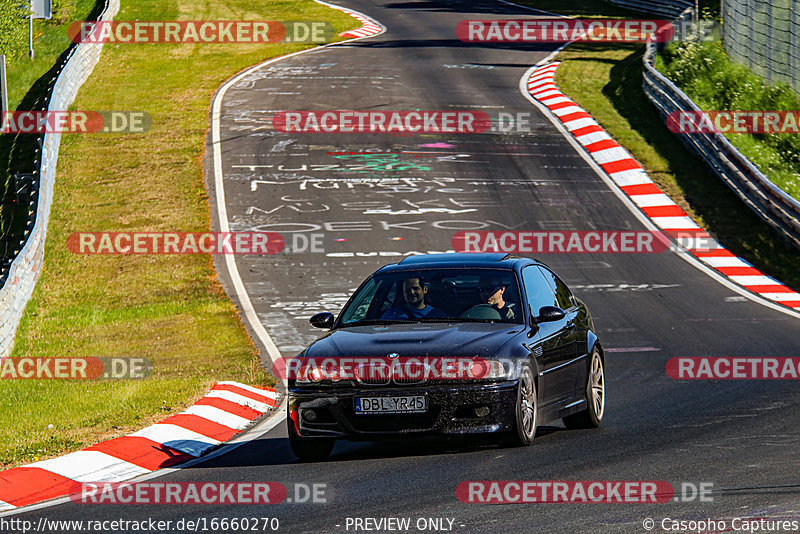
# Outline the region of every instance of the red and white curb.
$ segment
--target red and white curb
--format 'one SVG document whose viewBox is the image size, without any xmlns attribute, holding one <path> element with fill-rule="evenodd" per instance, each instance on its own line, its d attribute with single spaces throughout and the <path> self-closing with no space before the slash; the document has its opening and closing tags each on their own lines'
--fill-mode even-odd
<svg viewBox="0 0 800 534">
<path fill-rule="evenodd" d="M 132 434 L 100 443 L 79 451 L 0 472 L 0 511 L 5 511 L 78 492 L 84 482 L 120 482 L 198 457 L 240 433 L 256 419 L 278 405 L 275 390 L 257 388 L 235 382 L 223 381 L 215 384 L 211 391 L 186 410 Z"/>
<path fill-rule="evenodd" d="M 383 33 L 386 29 L 384 26 L 362 13 L 346 8 L 318 0 L 315 1 L 326 6 L 343 12 L 359 21 L 362 25 L 360 28 L 341 33 L 340 36 L 348 38 L 360 38 L 369 37 Z"/>
<path fill-rule="evenodd" d="M 800 295 L 780 282 L 765 275 L 746 261 L 731 253 L 693 222 L 687 214 L 655 185 L 638 162 L 624 149 L 583 109 L 561 92 L 554 83 L 555 72 L 560 62 L 552 62 L 541 66 L 532 71 L 526 82 L 528 93 L 550 110 L 616 184 L 655 225 L 672 237 L 686 250 L 700 261 L 736 284 L 768 300 L 795 310 L 800 310 Z"/>
</svg>

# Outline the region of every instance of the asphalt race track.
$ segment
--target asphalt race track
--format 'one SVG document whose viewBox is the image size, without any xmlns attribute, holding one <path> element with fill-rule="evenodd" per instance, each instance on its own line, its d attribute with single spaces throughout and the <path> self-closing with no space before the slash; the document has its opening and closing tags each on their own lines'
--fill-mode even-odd
<svg viewBox="0 0 800 534">
<path fill-rule="evenodd" d="M 662 519 L 800 518 L 800 399 L 797 381 L 675 381 L 665 374 L 667 359 L 682 356 L 800 356 L 800 320 L 742 297 L 672 252 L 656 254 L 545 254 L 538 257 L 554 268 L 591 309 L 606 353 L 607 403 L 603 425 L 597 430 L 567 431 L 560 423 L 540 428 L 531 448 L 508 448 L 488 440 L 369 443 L 338 443 L 329 461 L 301 465 L 290 452 L 284 422 L 229 453 L 159 477 L 159 482 L 270 481 L 283 483 L 292 499 L 294 484 L 325 483 L 325 503 L 284 503 L 272 505 L 178 506 L 60 505 L 13 516 L 24 519 L 153 519 L 278 517 L 281 532 L 353 532 L 346 518 L 411 517 L 452 519 L 453 532 L 646 532 L 642 521 L 653 518 L 660 533 Z M 456 38 L 455 27 L 461 20 L 535 16 L 533 12 L 498 2 L 341 0 L 339 4 L 370 15 L 388 28 L 384 35 L 320 49 L 253 68 L 229 87 L 222 98 L 219 150 L 227 216 L 231 231 L 279 231 L 302 247 L 316 235 L 318 251 L 300 251 L 270 256 L 236 256 L 235 263 L 256 315 L 283 356 L 292 356 L 320 334 L 306 319 L 321 310 L 337 313 L 352 290 L 373 270 L 408 253 L 450 251 L 453 234 L 460 230 L 645 230 L 642 224 L 558 131 L 519 91 L 520 77 L 556 47 L 464 44 Z M 471 134 L 358 134 L 280 133 L 271 128 L 274 113 L 291 110 L 461 110 L 531 114 L 529 132 Z M 713 483 L 712 500 L 655 504 L 464 504 L 455 497 L 458 483 L 470 480 L 613 480 L 668 481 L 677 489 L 684 483 Z M 207 179 L 214 217 L 216 192 L 212 144 L 208 137 Z M 215 262 L 230 295 L 236 295 L 221 257 Z M 268 420 L 250 434 L 272 425 Z"/>
</svg>

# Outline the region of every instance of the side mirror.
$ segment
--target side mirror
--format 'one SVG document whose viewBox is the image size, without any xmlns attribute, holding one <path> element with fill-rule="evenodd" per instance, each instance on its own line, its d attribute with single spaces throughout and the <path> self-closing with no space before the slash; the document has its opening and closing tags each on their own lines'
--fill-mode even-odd
<svg viewBox="0 0 800 534">
<path fill-rule="evenodd" d="M 328 312 L 323 312 L 316 314 L 309 319 L 309 323 L 313 326 L 317 328 L 325 328 L 330 329 L 333 325 L 335 321 L 334 315 Z"/>
<path fill-rule="evenodd" d="M 566 316 L 566 312 L 559 307 L 551 306 L 544 306 L 540 308 L 538 317 L 535 318 L 535 322 L 540 323 L 558 321 L 562 319 Z"/>
</svg>

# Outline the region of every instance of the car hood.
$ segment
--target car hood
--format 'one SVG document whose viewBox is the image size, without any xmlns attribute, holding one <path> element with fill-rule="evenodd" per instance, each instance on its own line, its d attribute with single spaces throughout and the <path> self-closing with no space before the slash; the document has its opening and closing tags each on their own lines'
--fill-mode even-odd
<svg viewBox="0 0 800 534">
<path fill-rule="evenodd" d="M 401 357 L 428 357 L 477 356 L 485 358 L 494 357 L 500 348 L 507 343 L 517 334 L 523 331 L 522 325 L 502 323 L 464 323 L 458 324 L 432 323 L 417 323 L 413 324 L 378 325 L 341 328 L 330 332 L 310 345 L 306 351 L 304 356 L 315 358 L 340 357 L 384 357 L 391 353 L 396 353 Z"/>
</svg>

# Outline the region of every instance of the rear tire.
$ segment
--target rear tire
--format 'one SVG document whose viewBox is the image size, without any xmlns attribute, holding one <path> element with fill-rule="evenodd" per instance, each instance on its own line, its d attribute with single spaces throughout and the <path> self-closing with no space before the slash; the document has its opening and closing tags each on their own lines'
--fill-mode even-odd
<svg viewBox="0 0 800 534">
<path fill-rule="evenodd" d="M 531 444 L 535 436 L 537 424 L 537 394 L 536 385 L 533 372 L 530 363 L 526 361 L 523 366 L 521 371 L 518 385 L 516 406 L 515 407 L 515 422 L 513 432 L 514 443 L 517 445 L 526 446 Z"/>
<path fill-rule="evenodd" d="M 329 456 L 334 446 L 335 440 L 331 438 L 304 438 L 298 435 L 295 429 L 294 423 L 287 415 L 287 427 L 290 446 L 292 451 L 301 461 L 305 462 L 318 461 L 323 460 Z"/>
<path fill-rule="evenodd" d="M 568 429 L 580 429 L 595 428 L 599 426 L 604 414 L 605 397 L 604 378 L 604 365 L 598 348 L 594 346 L 592 353 L 585 391 L 585 397 L 587 404 L 587 408 L 580 412 L 564 417 L 563 422 Z"/>
</svg>

